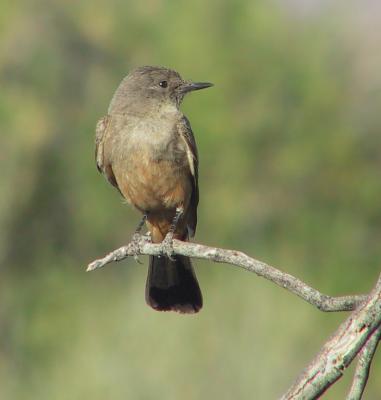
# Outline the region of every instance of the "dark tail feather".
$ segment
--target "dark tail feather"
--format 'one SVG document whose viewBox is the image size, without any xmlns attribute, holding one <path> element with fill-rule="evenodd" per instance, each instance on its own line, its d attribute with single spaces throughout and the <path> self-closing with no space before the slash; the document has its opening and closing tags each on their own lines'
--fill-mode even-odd
<svg viewBox="0 0 381 400">
<path fill-rule="evenodd" d="M 176 311 L 182 313 L 197 313 L 202 307 L 202 296 L 194 271 L 189 258 L 182 256 L 176 256 L 174 261 L 164 256 L 150 256 L 149 265 L 149 269 L 146 287 L 146 300 L 149 305 L 156 310 L 161 311 Z"/>
</svg>

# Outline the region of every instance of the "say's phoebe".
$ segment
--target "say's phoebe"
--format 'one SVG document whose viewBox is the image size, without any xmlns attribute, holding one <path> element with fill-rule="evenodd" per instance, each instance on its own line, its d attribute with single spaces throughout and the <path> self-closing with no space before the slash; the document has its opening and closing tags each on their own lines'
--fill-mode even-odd
<svg viewBox="0 0 381 400">
<path fill-rule="evenodd" d="M 198 184 L 198 157 L 196 144 L 189 121 L 178 108 L 186 94 L 191 91 L 211 87 L 212 83 L 196 83 L 183 80 L 176 71 L 160 67 L 145 66 L 136 69 L 123 79 L 112 99 L 106 116 L 98 122 L 96 132 L 96 162 L 98 168 L 112 185 L 117 188 L 127 201 L 143 213 L 153 243 L 171 244 L 172 237 L 181 240 L 187 240 L 195 234 L 197 219 L 197 207 L 199 199 Z M 170 310 L 185 313 L 196 313 L 202 308 L 202 295 L 189 257 L 176 255 L 172 258 L 164 256 L 150 256 L 146 290 L 146 301 L 154 310 L 166 311 Z"/>
</svg>

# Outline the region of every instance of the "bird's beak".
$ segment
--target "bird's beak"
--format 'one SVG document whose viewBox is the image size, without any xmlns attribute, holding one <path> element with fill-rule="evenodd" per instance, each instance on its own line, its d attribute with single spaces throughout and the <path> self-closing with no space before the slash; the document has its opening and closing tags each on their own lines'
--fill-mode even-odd
<svg viewBox="0 0 381 400">
<path fill-rule="evenodd" d="M 189 92 L 206 88 L 213 86 L 213 84 L 208 82 L 194 82 L 188 81 L 181 84 L 180 89 L 181 92 L 184 93 L 184 94 Z"/>
</svg>

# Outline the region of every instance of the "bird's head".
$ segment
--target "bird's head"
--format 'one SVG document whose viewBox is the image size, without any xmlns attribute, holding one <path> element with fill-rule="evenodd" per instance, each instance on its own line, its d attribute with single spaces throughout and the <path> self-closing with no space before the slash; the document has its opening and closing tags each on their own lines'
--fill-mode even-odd
<svg viewBox="0 0 381 400">
<path fill-rule="evenodd" d="M 189 92 L 206 88 L 213 86 L 213 84 L 206 82 L 195 82 L 184 80 L 181 77 L 176 71 L 162 67 L 144 66 L 134 70 L 124 78 L 116 92 L 110 105 L 109 112 L 116 111 L 122 112 L 124 110 L 135 109 L 139 107 L 151 107 L 167 105 L 172 106 L 179 107 L 185 95 Z"/>
</svg>

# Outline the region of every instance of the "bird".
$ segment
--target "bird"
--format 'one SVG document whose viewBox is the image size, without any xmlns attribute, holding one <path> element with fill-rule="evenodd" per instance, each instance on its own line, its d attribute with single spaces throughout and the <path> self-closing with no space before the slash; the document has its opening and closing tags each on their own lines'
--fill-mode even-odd
<svg viewBox="0 0 381 400">
<path fill-rule="evenodd" d="M 195 314 L 202 308 L 203 302 L 201 291 L 190 258 L 180 255 L 173 255 L 172 239 L 187 241 L 195 235 L 197 223 L 197 208 L 199 200 L 198 173 L 199 158 L 196 143 L 189 120 L 181 111 L 180 107 L 185 95 L 191 92 L 213 86 L 211 82 L 195 82 L 183 79 L 178 72 L 165 67 L 143 66 L 132 70 L 121 82 L 113 96 L 106 115 L 98 121 L 96 128 L 95 147 L 95 155 L 97 168 L 131 205 L 143 214 L 142 220 L 139 224 L 133 237 L 132 243 L 138 239 L 141 228 L 146 225 L 153 243 L 161 243 L 163 256 L 149 256 L 149 263 L 145 294 L 147 304 L 157 311 L 173 311 L 185 314 Z"/>
</svg>

